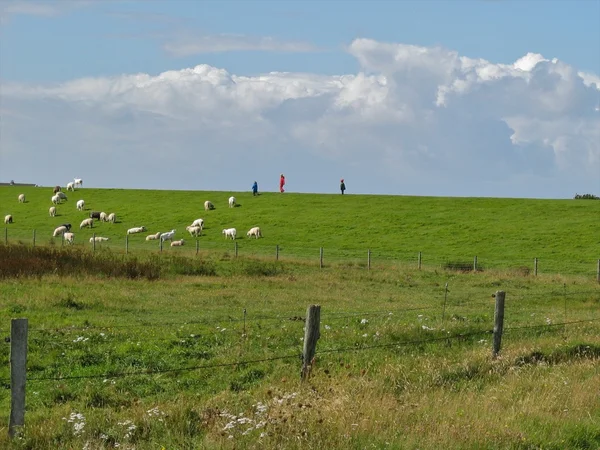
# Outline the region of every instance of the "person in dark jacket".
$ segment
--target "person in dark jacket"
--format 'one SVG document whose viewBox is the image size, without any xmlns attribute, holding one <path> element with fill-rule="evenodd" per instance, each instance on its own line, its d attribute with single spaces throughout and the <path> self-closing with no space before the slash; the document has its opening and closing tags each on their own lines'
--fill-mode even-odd
<svg viewBox="0 0 600 450">
<path fill-rule="evenodd" d="M 345 190 L 346 190 L 346 185 L 345 187 L 344 179 L 341 179 L 340 184 L 340 188 L 342 196 L 343 195 Z"/>
<path fill-rule="evenodd" d="M 253 196 L 257 196 L 258 194 L 258 185 L 256 181 L 255 180 L 252 186 L 252 190 Z"/>
<path fill-rule="evenodd" d="M 279 182 L 280 193 L 283 193 L 284 191 L 285 182 L 285 178 L 284 174 L 281 174 L 280 177 L 280 184 Z"/>
</svg>

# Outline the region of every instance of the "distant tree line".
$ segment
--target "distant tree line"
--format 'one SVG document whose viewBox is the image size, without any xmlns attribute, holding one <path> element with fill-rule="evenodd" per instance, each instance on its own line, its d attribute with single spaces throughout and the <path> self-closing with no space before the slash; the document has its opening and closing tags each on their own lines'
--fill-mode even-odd
<svg viewBox="0 0 600 450">
<path fill-rule="evenodd" d="M 574 198 L 575 199 L 585 199 L 596 200 L 600 200 L 600 197 L 596 196 L 592 194 L 585 194 L 579 195 L 581 194 L 576 194 Z"/>
</svg>

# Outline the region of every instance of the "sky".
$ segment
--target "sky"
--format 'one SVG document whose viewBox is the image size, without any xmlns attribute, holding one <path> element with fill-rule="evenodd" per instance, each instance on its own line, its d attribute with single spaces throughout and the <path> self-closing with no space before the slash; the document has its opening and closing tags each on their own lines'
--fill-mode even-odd
<svg viewBox="0 0 600 450">
<path fill-rule="evenodd" d="M 52 186 L 83 177 L 84 187 L 248 191 L 256 180 L 261 191 L 277 191 L 280 173 L 285 173 L 287 192 L 339 193 L 339 180 L 344 177 L 348 194 L 540 198 L 572 198 L 576 193 L 600 195 L 600 0 L 430 0 L 364 1 L 320 0 L 236 1 L 0 0 L 0 180 Z"/>
</svg>

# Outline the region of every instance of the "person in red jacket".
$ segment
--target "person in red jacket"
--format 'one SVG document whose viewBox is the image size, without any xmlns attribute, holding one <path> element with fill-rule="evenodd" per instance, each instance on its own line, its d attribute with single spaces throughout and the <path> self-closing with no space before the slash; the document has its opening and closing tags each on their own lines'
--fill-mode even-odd
<svg viewBox="0 0 600 450">
<path fill-rule="evenodd" d="M 284 191 L 285 179 L 284 174 L 281 174 L 280 177 L 279 188 L 281 193 L 285 192 Z"/>
</svg>

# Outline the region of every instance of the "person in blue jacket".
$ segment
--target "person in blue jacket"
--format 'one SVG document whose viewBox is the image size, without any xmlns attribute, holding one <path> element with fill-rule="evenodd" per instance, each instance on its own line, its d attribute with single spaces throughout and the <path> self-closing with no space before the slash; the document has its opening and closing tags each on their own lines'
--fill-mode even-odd
<svg viewBox="0 0 600 450">
<path fill-rule="evenodd" d="M 255 180 L 252 186 L 252 190 L 253 196 L 257 196 L 258 194 L 258 185 L 256 181 Z"/>
</svg>

